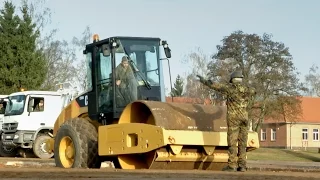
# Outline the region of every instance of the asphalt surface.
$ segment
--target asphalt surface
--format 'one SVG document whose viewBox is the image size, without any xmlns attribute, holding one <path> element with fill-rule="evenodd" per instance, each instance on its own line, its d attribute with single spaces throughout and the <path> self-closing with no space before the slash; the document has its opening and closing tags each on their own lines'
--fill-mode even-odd
<svg viewBox="0 0 320 180">
<path fill-rule="evenodd" d="M 92 169 L 68 169 L 56 168 L 50 167 L 52 168 L 0 168 L 0 175 L 1 179 L 23 179 L 27 178 L 34 179 L 44 179 L 48 180 L 55 179 L 113 179 L 126 179 L 130 180 L 137 179 L 150 179 L 155 180 L 180 179 L 205 180 L 209 179 L 220 180 L 239 179 L 244 180 L 283 180 L 288 179 L 292 180 L 311 179 L 319 179 L 320 177 L 319 173 L 315 173 L 291 172 L 292 173 L 284 172 L 248 171 L 249 172 L 232 172 L 210 171 L 199 171 L 195 170 L 191 171 L 179 171 L 157 170 L 137 170 L 131 171 L 125 170 L 103 169 L 94 170 Z"/>
<path fill-rule="evenodd" d="M 305 172 L 319 172 L 320 175 L 320 162 L 303 162 L 281 161 L 249 161 L 251 160 L 247 161 L 248 170 L 261 171 L 284 171 Z M 55 167 L 54 159 L 48 159 L 50 160 L 45 159 L 31 158 L 6 158 L 0 157 L 0 165 L 10 166 L 29 167 Z M 105 168 L 112 168 L 113 164 L 109 162 L 105 162 L 102 166 Z"/>
<path fill-rule="evenodd" d="M 22 179 L 26 178 L 39 179 L 44 179 L 48 180 L 53 179 L 80 179 L 151 179 L 155 180 L 174 179 L 192 179 L 196 180 L 211 179 L 218 180 L 222 179 L 224 180 L 228 179 L 259 180 L 269 180 L 271 179 L 278 180 L 291 179 L 289 180 L 304 179 L 320 179 L 320 162 L 290 162 L 268 161 L 248 161 L 248 172 L 228 172 L 216 171 L 194 170 L 174 170 L 176 171 L 168 170 L 121 170 L 112 168 L 112 164 L 108 163 L 104 163 L 102 169 L 64 169 L 56 167 L 53 159 L 47 160 L 32 158 L 0 158 L 0 179 Z"/>
</svg>

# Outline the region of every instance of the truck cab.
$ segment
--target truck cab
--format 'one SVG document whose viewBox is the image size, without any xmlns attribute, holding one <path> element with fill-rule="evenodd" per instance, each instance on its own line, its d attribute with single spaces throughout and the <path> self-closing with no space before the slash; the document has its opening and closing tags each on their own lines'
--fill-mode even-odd
<svg viewBox="0 0 320 180">
<path fill-rule="evenodd" d="M 26 91 L 13 93 L 8 96 L 8 101 L 4 115 L 4 121 L 2 127 L 3 131 L 1 141 L 0 156 L 16 156 L 20 150 L 20 152 L 32 149 L 35 156 L 45 159 L 53 157 L 53 153 L 48 153 L 43 149 L 44 143 L 47 139 L 51 137 L 55 122 L 62 108 L 63 108 L 74 98 L 74 94 L 66 92 L 61 89 L 57 91 Z"/>
<path fill-rule="evenodd" d="M 2 127 L 4 115 L 6 106 L 8 100 L 7 97 L 9 95 L 0 95 L 0 136 L 1 138 L 2 131 Z"/>
</svg>

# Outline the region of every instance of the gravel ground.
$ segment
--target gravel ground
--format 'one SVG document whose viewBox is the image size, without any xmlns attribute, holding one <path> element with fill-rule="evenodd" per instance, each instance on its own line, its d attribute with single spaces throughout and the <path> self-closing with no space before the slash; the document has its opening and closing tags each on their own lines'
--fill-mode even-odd
<svg viewBox="0 0 320 180">
<path fill-rule="evenodd" d="M 254 179 L 259 180 L 281 180 L 288 179 L 292 180 L 305 179 L 319 179 L 320 177 L 319 173 L 301 172 L 273 172 L 257 171 L 237 172 L 205 171 L 180 171 L 158 170 L 139 170 L 131 171 L 125 170 L 103 169 L 94 170 L 92 169 L 75 169 L 47 168 L 10 168 L 4 167 L 0 169 L 0 175 L 1 179 L 21 179 L 25 178 L 40 179 L 44 179 L 48 180 L 53 179 L 77 179 L 81 178 L 88 179 L 145 179 L 161 180 L 168 179 L 186 179 L 201 180 L 205 179 L 224 180 L 233 179 L 250 180 Z"/>
<path fill-rule="evenodd" d="M 152 179 L 156 180 L 171 179 L 192 179 L 196 180 L 209 179 L 219 180 L 236 179 L 250 180 L 254 179 L 259 180 L 275 180 L 282 179 L 280 180 L 288 179 L 292 180 L 305 179 L 320 179 L 320 163 L 314 162 L 307 163 L 303 162 L 290 162 L 268 161 L 248 161 L 249 170 L 246 172 L 233 172 L 211 171 L 206 171 L 192 170 L 186 171 L 154 170 L 120 170 L 111 168 L 91 169 L 65 169 L 54 167 L 54 163 L 53 159 L 45 160 L 34 158 L 0 158 L 0 179 L 20 179 L 25 178 L 40 179 L 44 179 L 48 180 L 53 179 L 80 179 L 78 178 L 87 179 Z"/>
</svg>

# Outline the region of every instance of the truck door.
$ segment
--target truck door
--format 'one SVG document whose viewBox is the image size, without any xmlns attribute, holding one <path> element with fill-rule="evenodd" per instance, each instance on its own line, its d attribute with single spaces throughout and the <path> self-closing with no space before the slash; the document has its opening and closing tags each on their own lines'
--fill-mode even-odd
<svg viewBox="0 0 320 180">
<path fill-rule="evenodd" d="M 47 102 L 47 99 L 42 95 L 30 95 L 28 100 L 27 107 L 27 118 L 26 120 L 22 120 L 20 124 L 19 122 L 19 129 L 24 130 L 36 131 L 39 127 L 44 126 L 45 126 L 45 124 L 42 120 L 46 117 L 45 112 L 49 110 L 48 109 L 46 106 Z"/>
</svg>

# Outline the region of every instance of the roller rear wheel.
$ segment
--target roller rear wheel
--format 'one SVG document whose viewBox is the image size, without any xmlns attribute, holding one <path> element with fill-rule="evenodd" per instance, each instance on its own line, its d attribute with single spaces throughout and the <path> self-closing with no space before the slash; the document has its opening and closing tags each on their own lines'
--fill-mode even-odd
<svg viewBox="0 0 320 180">
<path fill-rule="evenodd" d="M 80 118 L 76 118 L 67 121 L 60 127 L 57 133 L 55 140 L 54 148 L 55 156 L 55 162 L 58 167 L 67 168 L 100 168 L 101 164 L 100 159 L 98 155 L 98 145 L 97 136 L 98 136 L 96 128 L 88 121 L 84 119 Z"/>
</svg>

